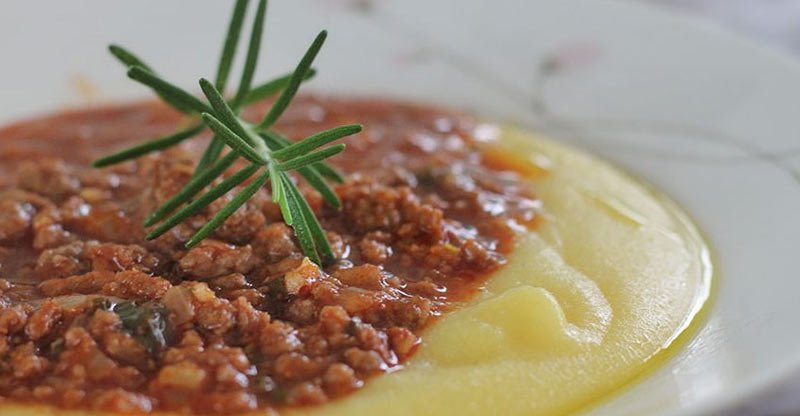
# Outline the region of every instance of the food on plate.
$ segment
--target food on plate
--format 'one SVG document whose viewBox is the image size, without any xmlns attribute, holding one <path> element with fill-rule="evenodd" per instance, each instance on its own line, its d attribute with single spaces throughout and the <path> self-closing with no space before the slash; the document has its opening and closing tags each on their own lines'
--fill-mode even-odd
<svg viewBox="0 0 800 416">
<path fill-rule="evenodd" d="M 625 384 L 655 362 L 696 317 L 708 295 L 711 270 L 707 250 L 695 227 L 673 203 L 615 168 L 571 148 L 506 127 L 491 125 L 461 112 L 391 100 L 295 94 L 300 84 L 314 76 L 312 63 L 327 35 L 321 31 L 292 73 L 263 84 L 252 83 L 267 2 L 258 2 L 241 83 L 228 96 L 227 79 L 248 4 L 237 0 L 215 81 L 200 80 L 201 99 L 167 82 L 139 58 L 118 45 L 110 51 L 128 67 L 128 76 L 152 88 L 163 101 L 75 110 L 13 124 L 0 130 L 0 406 L 3 414 L 21 415 L 71 410 L 74 414 L 175 412 L 187 414 L 283 413 L 288 414 L 551 414 L 579 409 Z"/>
</svg>

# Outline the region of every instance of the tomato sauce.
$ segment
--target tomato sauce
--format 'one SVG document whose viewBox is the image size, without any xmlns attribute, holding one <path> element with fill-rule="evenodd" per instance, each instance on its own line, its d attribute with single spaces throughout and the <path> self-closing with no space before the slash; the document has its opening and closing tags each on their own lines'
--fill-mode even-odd
<svg viewBox="0 0 800 416">
<path fill-rule="evenodd" d="M 358 390 L 371 377 L 397 369 L 415 352 L 426 325 L 475 294 L 512 249 L 516 230 L 536 222 L 537 202 L 523 180 L 531 168 L 517 162 L 504 164 L 496 153 L 480 151 L 475 135 L 477 121 L 466 115 L 434 108 L 380 100 L 338 99 L 309 96 L 297 98 L 276 129 L 296 140 L 334 125 L 363 123 L 365 131 L 345 140 L 348 150 L 330 160 L 347 178 L 334 188 L 344 204 L 339 211 L 324 204 L 319 195 L 300 180 L 298 184 L 326 230 L 337 260 L 323 269 L 304 258 L 291 229 L 283 223 L 266 185 L 209 238 L 190 250 L 183 243 L 230 199 L 228 195 L 152 242 L 144 240 L 143 218 L 187 183 L 208 136 L 129 162 L 101 170 L 88 167 L 93 159 L 138 142 L 171 132 L 188 121 L 155 102 L 68 112 L 15 124 L 0 130 L 0 397 L 4 400 L 47 403 L 62 407 L 145 413 L 157 410 L 220 414 L 286 406 L 318 405 Z M 246 117 L 264 113 L 266 103 L 248 109 Z"/>
</svg>

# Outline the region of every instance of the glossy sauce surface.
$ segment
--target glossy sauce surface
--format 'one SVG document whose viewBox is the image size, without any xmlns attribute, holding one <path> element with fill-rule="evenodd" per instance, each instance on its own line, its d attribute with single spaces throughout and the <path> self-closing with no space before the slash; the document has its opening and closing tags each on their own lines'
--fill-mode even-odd
<svg viewBox="0 0 800 416">
<path fill-rule="evenodd" d="M 0 282 L 3 306 L 0 310 L 0 394 L 5 400 L 46 402 L 62 407 L 144 412 L 159 410 L 204 413 L 229 413 L 265 408 L 318 405 L 361 389 L 371 376 L 395 370 L 418 349 L 420 330 L 475 294 L 491 274 L 502 267 L 517 234 L 535 222 L 539 205 L 520 176 L 538 174 L 478 149 L 479 124 L 468 116 L 426 107 L 376 100 L 342 100 L 307 97 L 298 100 L 277 128 L 295 140 L 334 125 L 357 122 L 365 124 L 365 132 L 347 140 L 348 151 L 332 160 L 348 177 L 336 190 L 344 205 L 340 211 L 324 205 L 320 197 L 301 183 L 301 188 L 320 219 L 337 256 L 337 262 L 323 270 L 303 258 L 290 228 L 283 224 L 266 188 L 233 215 L 212 237 L 189 251 L 182 244 L 227 201 L 219 201 L 158 239 L 146 243 L 141 220 L 188 180 L 204 140 L 101 171 L 86 167 L 92 159 L 141 140 L 170 132 L 184 121 L 157 104 L 145 104 L 72 112 L 13 125 L 0 131 Z"/>
</svg>

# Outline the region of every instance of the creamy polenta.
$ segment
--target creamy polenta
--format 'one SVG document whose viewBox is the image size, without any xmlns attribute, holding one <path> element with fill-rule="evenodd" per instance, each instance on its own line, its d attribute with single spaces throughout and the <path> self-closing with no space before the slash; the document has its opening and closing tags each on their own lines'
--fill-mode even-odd
<svg viewBox="0 0 800 416">
<path fill-rule="evenodd" d="M 559 414 L 580 409 L 618 389 L 647 368 L 651 359 L 671 346 L 697 315 L 709 295 L 712 270 L 707 247 L 697 229 L 673 202 L 604 162 L 568 147 L 515 130 L 506 128 L 497 143 L 513 158 L 524 159 L 544 167 L 548 173 L 533 179 L 533 187 L 543 203 L 544 222 L 522 238 L 506 266 L 488 281 L 485 292 L 462 308 L 450 314 L 424 334 L 422 349 L 402 371 L 379 378 L 355 395 L 320 409 L 292 411 L 286 414 L 352 415 L 357 414 L 403 415 L 414 414 L 460 415 L 542 415 Z"/>
</svg>

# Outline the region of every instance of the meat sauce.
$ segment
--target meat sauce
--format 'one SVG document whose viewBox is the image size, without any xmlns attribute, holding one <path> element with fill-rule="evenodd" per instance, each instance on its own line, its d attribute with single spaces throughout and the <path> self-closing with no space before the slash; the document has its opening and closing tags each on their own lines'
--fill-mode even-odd
<svg viewBox="0 0 800 416">
<path fill-rule="evenodd" d="M 517 171 L 476 150 L 482 126 L 470 117 L 433 108 L 376 100 L 341 100 L 308 96 L 298 98 L 276 128 L 295 140 L 341 123 L 363 123 L 365 132 L 347 139 L 348 150 L 330 161 L 346 175 L 346 181 L 335 188 L 343 204 L 341 211 L 325 205 L 319 195 L 298 180 L 299 185 L 326 230 L 337 260 L 323 269 L 304 258 L 291 229 L 283 223 L 266 186 L 210 237 L 188 251 L 183 243 L 230 199 L 230 194 L 154 241 L 145 241 L 142 223 L 146 215 L 181 188 L 190 177 L 206 138 L 103 170 L 88 167 L 90 160 L 142 140 L 171 132 L 186 120 L 158 104 L 148 103 L 70 112 L 17 124 L 0 130 L 0 401 L 48 403 L 60 407 L 144 413 L 160 410 L 221 414 L 287 406 L 317 405 L 358 390 L 371 377 L 398 369 L 417 349 L 422 328 L 475 293 L 488 276 L 503 264 L 517 231 L 534 222 L 537 204 Z M 248 110 L 249 115 L 262 114 L 266 104 Z"/>
</svg>

